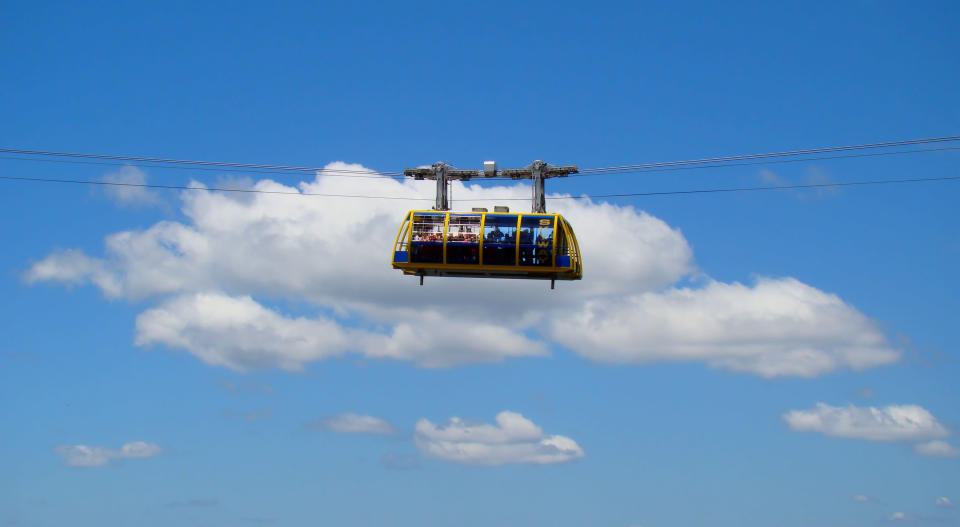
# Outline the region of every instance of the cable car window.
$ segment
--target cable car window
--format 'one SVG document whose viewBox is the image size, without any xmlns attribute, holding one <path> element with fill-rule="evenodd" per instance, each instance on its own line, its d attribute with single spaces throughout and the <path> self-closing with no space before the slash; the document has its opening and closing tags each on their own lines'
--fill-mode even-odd
<svg viewBox="0 0 960 527">
<path fill-rule="evenodd" d="M 557 258 L 556 267 L 568 267 L 570 264 L 568 245 L 566 233 L 564 228 L 558 227 L 556 234 L 556 244 Z"/>
<path fill-rule="evenodd" d="M 447 235 L 447 264 L 479 264 L 479 242 L 481 219 L 481 215 L 466 215 L 450 214 Z"/>
<path fill-rule="evenodd" d="M 520 266 L 553 266 L 553 250 L 554 216 L 539 216 L 523 215 L 521 222 L 521 228 L 519 237 L 520 243 Z"/>
<path fill-rule="evenodd" d="M 445 214 L 433 214 L 419 213 L 413 215 L 412 230 L 412 238 L 410 248 L 410 262 L 442 263 L 443 255 L 443 231 Z"/>
<path fill-rule="evenodd" d="M 483 265 L 516 265 L 517 215 L 486 215 L 484 226 Z"/>
</svg>

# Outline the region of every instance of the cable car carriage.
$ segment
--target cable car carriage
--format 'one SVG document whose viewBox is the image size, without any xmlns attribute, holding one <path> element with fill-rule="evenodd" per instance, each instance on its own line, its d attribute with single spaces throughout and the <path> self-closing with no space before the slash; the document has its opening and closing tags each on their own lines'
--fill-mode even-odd
<svg viewBox="0 0 960 527">
<path fill-rule="evenodd" d="M 572 227 L 561 215 L 546 212 L 542 180 L 547 177 L 563 176 L 576 171 L 576 167 L 554 167 L 538 161 L 526 168 L 497 171 L 495 163 L 486 162 L 484 172 L 453 169 L 440 162 L 429 168 L 406 169 L 405 173 L 421 179 L 437 179 L 437 206 L 432 210 L 414 210 L 407 213 L 398 232 L 394 246 L 392 266 L 405 274 L 419 276 L 421 285 L 425 276 L 473 277 L 551 280 L 552 289 L 556 280 L 579 280 L 583 276 L 579 247 Z M 495 207 L 493 212 L 477 207 L 468 212 L 450 212 L 447 206 L 447 184 L 450 179 L 468 179 L 472 176 L 526 178 L 534 179 L 534 205 L 532 213 L 511 213 L 507 207 Z"/>
</svg>

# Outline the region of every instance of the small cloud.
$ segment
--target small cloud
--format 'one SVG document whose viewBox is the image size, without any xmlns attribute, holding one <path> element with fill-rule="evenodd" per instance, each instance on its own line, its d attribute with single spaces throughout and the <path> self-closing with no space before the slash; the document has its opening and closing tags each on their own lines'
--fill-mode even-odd
<svg viewBox="0 0 960 527">
<path fill-rule="evenodd" d="M 759 169 L 759 176 L 762 181 L 769 184 L 780 186 L 789 184 L 789 181 L 785 179 L 776 173 L 766 168 Z"/>
<path fill-rule="evenodd" d="M 889 518 L 890 521 L 907 521 L 911 518 L 908 515 L 903 512 L 897 512 L 893 513 Z"/>
<path fill-rule="evenodd" d="M 567 462 L 584 456 L 584 452 L 573 439 L 558 435 L 545 435 L 541 428 L 519 413 L 504 411 L 496 415 L 495 424 L 466 422 L 456 417 L 450 418 L 446 424 L 435 424 L 426 419 L 420 419 L 415 426 L 414 442 L 423 455 L 443 460 L 472 465 L 494 465 L 528 463 L 537 464 L 550 464 Z"/>
<path fill-rule="evenodd" d="M 852 439 L 860 439 L 876 441 L 903 441 L 928 439 L 948 436 L 950 432 L 928 410 L 916 405 L 892 405 L 881 408 L 871 407 L 857 407 L 851 404 L 844 407 L 835 407 L 819 402 L 813 410 L 794 410 L 783 414 L 783 418 L 792 429 L 798 431 L 815 431 L 829 436 Z"/>
<path fill-rule="evenodd" d="M 120 449 L 110 449 L 105 447 L 81 445 L 63 445 L 55 447 L 54 451 L 61 455 L 68 466 L 79 467 L 100 467 L 107 466 L 114 459 L 126 459 L 155 457 L 163 453 L 163 449 L 156 444 L 137 441 L 124 444 Z"/>
<path fill-rule="evenodd" d="M 153 206 L 164 204 L 156 193 L 152 192 L 146 187 L 147 181 L 146 173 L 133 165 L 126 165 L 118 170 L 102 176 L 101 181 L 107 184 L 103 186 L 106 195 L 119 205 L 132 207 Z"/>
<path fill-rule="evenodd" d="M 186 500 L 180 500 L 167 503 L 164 507 L 171 508 L 201 508 L 219 506 L 219 499 L 215 498 L 193 498 Z"/>
<path fill-rule="evenodd" d="M 357 433 L 368 434 L 387 435 L 396 433 L 396 429 L 390 422 L 373 416 L 348 413 L 338 415 L 319 419 L 315 422 L 305 426 L 310 429 L 323 429 L 341 433 Z"/>
<path fill-rule="evenodd" d="M 856 495 L 852 497 L 852 500 L 856 502 L 868 502 L 872 501 L 870 497 L 863 495 Z"/>
<path fill-rule="evenodd" d="M 815 167 L 808 170 L 806 180 L 808 185 L 830 185 L 836 182 L 824 171 Z M 835 186 L 820 186 L 814 188 L 814 192 L 817 198 L 825 198 L 839 193 L 839 188 Z"/>
<path fill-rule="evenodd" d="M 935 502 L 936 505 L 940 507 L 948 508 L 952 508 L 953 506 L 950 500 L 946 497 L 938 497 Z"/>
<path fill-rule="evenodd" d="M 960 457 L 960 449 L 943 440 L 934 440 L 928 442 L 915 445 L 914 449 L 916 453 L 926 456 L 953 458 Z"/>
<path fill-rule="evenodd" d="M 419 468 L 419 459 L 414 456 L 394 454 L 389 454 L 389 453 L 382 456 L 380 460 L 381 465 L 389 469 L 396 470 L 411 470 Z"/>
<path fill-rule="evenodd" d="M 876 391 L 868 387 L 864 387 L 858 391 L 858 395 L 863 398 L 872 398 L 876 396 Z"/>
</svg>

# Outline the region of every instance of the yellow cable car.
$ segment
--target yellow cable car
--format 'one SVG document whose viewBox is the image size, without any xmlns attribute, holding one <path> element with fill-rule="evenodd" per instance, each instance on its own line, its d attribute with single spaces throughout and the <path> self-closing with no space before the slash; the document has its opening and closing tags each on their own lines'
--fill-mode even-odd
<svg viewBox="0 0 960 527">
<path fill-rule="evenodd" d="M 551 290 L 556 280 L 578 280 L 582 278 L 581 253 L 572 227 L 560 214 L 546 213 L 544 180 L 551 177 L 563 177 L 578 171 L 576 166 L 555 167 L 537 159 L 527 168 L 498 170 L 495 161 L 486 161 L 482 171 L 456 169 L 442 162 L 426 167 L 404 169 L 404 174 L 419 179 L 433 179 L 437 181 L 436 206 L 431 210 L 416 210 L 408 212 L 398 232 L 394 246 L 392 266 L 405 274 L 419 276 L 421 286 L 425 276 L 478 277 L 551 280 Z M 474 177 L 495 177 L 533 180 L 533 213 L 510 213 L 507 207 L 495 207 L 492 214 L 484 208 L 476 208 L 469 212 L 449 212 L 448 184 L 453 179 L 468 180 Z"/>
<path fill-rule="evenodd" d="M 488 212 L 484 209 L 476 209 L 472 212 L 454 212 L 430 210 L 408 212 L 401 226 L 395 241 L 392 267 L 410 275 L 429 276 L 482 277 L 563 280 L 578 280 L 583 278 L 579 247 L 573 230 L 569 223 L 559 214 Z"/>
</svg>

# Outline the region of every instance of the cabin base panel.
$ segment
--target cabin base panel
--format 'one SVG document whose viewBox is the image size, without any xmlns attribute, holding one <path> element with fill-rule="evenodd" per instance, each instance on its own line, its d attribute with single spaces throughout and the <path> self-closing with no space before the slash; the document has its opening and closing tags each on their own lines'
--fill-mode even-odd
<svg viewBox="0 0 960 527">
<path fill-rule="evenodd" d="M 507 271 L 486 270 L 432 269 L 428 268 L 422 269 L 399 268 L 406 275 L 416 276 L 443 277 L 489 278 L 518 279 L 565 280 L 579 280 L 582 278 L 573 274 L 553 272 Z"/>
</svg>

